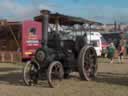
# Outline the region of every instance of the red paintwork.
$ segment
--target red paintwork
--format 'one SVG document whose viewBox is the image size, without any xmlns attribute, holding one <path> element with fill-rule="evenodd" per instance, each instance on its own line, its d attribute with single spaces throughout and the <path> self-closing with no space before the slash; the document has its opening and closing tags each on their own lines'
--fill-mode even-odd
<svg viewBox="0 0 128 96">
<path fill-rule="evenodd" d="M 37 48 L 40 48 L 41 46 L 40 42 L 39 42 L 42 38 L 42 27 L 40 22 L 34 21 L 28 20 L 30 21 L 24 21 L 22 24 L 22 58 L 25 59 L 30 59 L 35 52 Z M 36 32 L 33 36 L 32 33 L 30 31 L 31 28 L 35 28 L 36 30 Z M 33 54 L 30 54 L 31 53 Z"/>
</svg>

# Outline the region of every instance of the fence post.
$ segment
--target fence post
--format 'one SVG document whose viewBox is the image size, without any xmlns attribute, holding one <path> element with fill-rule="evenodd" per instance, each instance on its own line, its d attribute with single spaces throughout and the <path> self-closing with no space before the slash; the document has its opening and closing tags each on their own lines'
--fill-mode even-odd
<svg viewBox="0 0 128 96">
<path fill-rule="evenodd" d="M 5 56 L 4 52 L 1 52 L 2 62 L 6 61 L 5 60 Z"/>
<path fill-rule="evenodd" d="M 14 62 L 14 53 L 12 52 L 10 52 L 11 62 Z"/>
</svg>

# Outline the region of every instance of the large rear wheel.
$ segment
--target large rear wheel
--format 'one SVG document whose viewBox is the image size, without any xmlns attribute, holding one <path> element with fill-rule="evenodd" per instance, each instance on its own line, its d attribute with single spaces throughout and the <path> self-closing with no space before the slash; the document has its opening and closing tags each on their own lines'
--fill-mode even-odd
<svg viewBox="0 0 128 96">
<path fill-rule="evenodd" d="M 48 82 L 51 88 L 53 88 L 57 86 L 60 82 L 61 81 L 62 81 L 64 73 L 62 64 L 61 63 L 57 61 L 54 61 L 49 65 L 48 70 L 47 76 L 48 78 Z"/>
<path fill-rule="evenodd" d="M 97 67 L 97 57 L 95 49 L 93 47 L 85 46 L 81 49 L 78 59 L 78 66 L 79 72 L 81 79 L 89 81 L 90 80 L 94 79 L 95 75 L 96 77 Z"/>
</svg>

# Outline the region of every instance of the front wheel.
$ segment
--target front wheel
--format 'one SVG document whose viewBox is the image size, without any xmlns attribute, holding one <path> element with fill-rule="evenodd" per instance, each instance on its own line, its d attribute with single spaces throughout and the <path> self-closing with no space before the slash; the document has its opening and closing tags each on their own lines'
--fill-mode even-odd
<svg viewBox="0 0 128 96">
<path fill-rule="evenodd" d="M 96 75 L 97 69 L 97 57 L 96 52 L 94 48 L 89 46 L 85 46 L 81 49 L 78 59 L 78 68 L 81 79 L 86 80 L 88 81 L 93 79 Z"/>
<path fill-rule="evenodd" d="M 23 80 L 25 84 L 25 85 L 30 86 L 34 84 L 37 84 L 38 80 L 38 70 L 37 65 L 36 67 L 32 61 L 28 61 L 24 67 L 23 70 Z"/>
<path fill-rule="evenodd" d="M 58 85 L 59 82 L 62 81 L 64 73 L 62 64 L 61 63 L 57 61 L 54 61 L 49 65 L 47 74 L 48 80 L 48 82 L 51 88 L 53 88 Z"/>
</svg>

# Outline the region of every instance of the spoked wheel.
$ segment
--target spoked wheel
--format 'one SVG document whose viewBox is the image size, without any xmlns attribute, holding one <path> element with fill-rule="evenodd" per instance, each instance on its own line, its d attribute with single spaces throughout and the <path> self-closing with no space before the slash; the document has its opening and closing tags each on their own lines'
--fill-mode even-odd
<svg viewBox="0 0 128 96">
<path fill-rule="evenodd" d="M 95 75 L 96 77 L 97 67 L 97 57 L 95 49 L 93 47 L 85 46 L 81 49 L 78 60 L 78 66 L 79 72 L 81 79 L 89 81 L 90 80 L 94 79 Z"/>
<path fill-rule="evenodd" d="M 58 84 L 58 82 L 59 84 L 61 80 L 62 81 L 64 73 L 62 64 L 60 62 L 56 61 L 52 62 L 49 66 L 47 75 L 48 79 L 48 82 L 51 88 L 53 88 L 57 86 Z"/>
<path fill-rule="evenodd" d="M 25 85 L 30 86 L 34 84 L 37 84 L 38 82 L 38 70 L 37 66 L 34 65 L 33 62 L 29 61 L 30 62 L 27 62 L 23 70 L 23 78 Z"/>
</svg>

